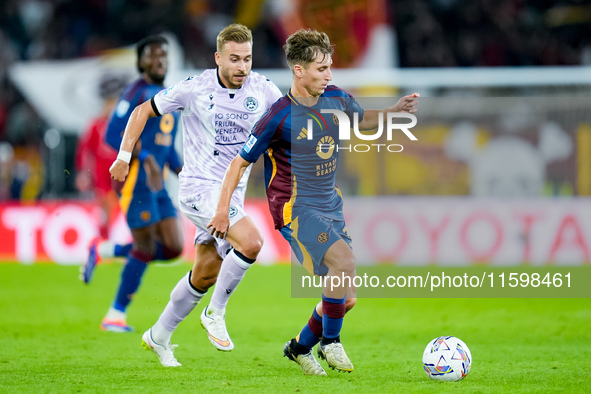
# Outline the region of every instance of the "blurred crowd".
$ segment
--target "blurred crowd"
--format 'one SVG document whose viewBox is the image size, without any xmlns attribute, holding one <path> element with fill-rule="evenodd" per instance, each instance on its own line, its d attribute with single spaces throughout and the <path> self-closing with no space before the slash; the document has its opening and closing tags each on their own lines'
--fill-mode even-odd
<svg viewBox="0 0 591 394">
<path fill-rule="evenodd" d="M 66 59 L 95 55 L 103 50 L 131 44 L 149 34 L 167 31 L 176 35 L 185 49 L 188 64 L 198 68 L 210 65 L 210 55 L 215 46 L 215 37 L 220 28 L 236 20 L 253 28 L 257 50 L 257 68 L 283 67 L 281 48 L 284 39 L 278 14 L 295 0 L 6 0 L 0 4 L 0 43 L 3 49 L 0 68 L 5 69 L 11 62 L 19 60 Z M 517 65 L 572 65 L 586 62 L 591 44 L 591 4 L 586 0 L 387 0 L 386 9 L 397 32 L 402 67 L 496 66 Z M 362 4 L 366 0 L 344 0 L 343 3 Z"/>
<path fill-rule="evenodd" d="M 285 10 L 304 0 L 12 0 L 2 0 L 0 7 L 0 199 L 34 200 L 44 192 L 44 166 L 47 147 L 43 140 L 46 125 L 10 82 L 7 74 L 11 64 L 21 61 L 68 59 L 97 55 L 105 50 L 130 45 L 149 34 L 169 32 L 177 37 L 185 53 L 185 66 L 199 69 L 214 66 L 212 54 L 215 50 L 215 36 L 222 27 L 235 21 L 247 24 L 253 31 L 256 48 L 253 61 L 257 68 L 284 68 L 282 45 L 285 38 Z M 388 20 L 395 28 L 398 65 L 402 67 L 542 66 L 591 64 L 591 4 L 586 0 L 383 0 Z M 348 3 L 352 7 L 363 7 L 365 3 L 379 0 L 342 0 L 338 6 Z M 335 3 L 319 0 L 329 6 Z"/>
<path fill-rule="evenodd" d="M 394 0 L 392 6 L 399 43 L 400 63 L 402 67 L 545 66 L 591 64 L 591 3 L 587 0 L 418 0 L 412 1 Z"/>
</svg>

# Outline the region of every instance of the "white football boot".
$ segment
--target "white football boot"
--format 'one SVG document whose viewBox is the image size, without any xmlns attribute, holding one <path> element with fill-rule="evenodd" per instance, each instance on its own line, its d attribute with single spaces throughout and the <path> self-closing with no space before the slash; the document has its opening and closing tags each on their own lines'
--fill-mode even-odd
<svg viewBox="0 0 591 394">
<path fill-rule="evenodd" d="M 221 351 L 230 351 L 234 348 L 234 344 L 230 338 L 226 328 L 225 319 L 224 314 L 214 314 L 207 306 L 202 312 L 200 318 L 202 327 L 206 330 L 209 339 L 212 345 Z"/>
<path fill-rule="evenodd" d="M 169 344 L 165 345 L 167 346 L 158 344 L 153 341 L 151 332 L 151 328 L 142 335 L 142 345 L 146 350 L 150 350 L 157 355 L 161 363 L 165 367 L 177 367 L 182 365 L 174 358 L 173 350 L 178 346 Z"/>
<path fill-rule="evenodd" d="M 290 344 L 294 340 L 290 340 L 285 344 L 283 352 L 284 356 L 297 363 L 301 368 L 304 375 L 308 375 L 325 376 L 326 372 L 325 371 L 320 364 L 312 354 L 311 349 L 308 353 L 302 354 L 298 354 L 292 351 Z"/>
<path fill-rule="evenodd" d="M 353 372 L 354 367 L 344 350 L 343 345 L 339 342 L 334 342 L 323 346 L 320 343 L 318 346 L 318 356 L 323 359 L 326 360 L 330 368 L 340 371 Z"/>
</svg>

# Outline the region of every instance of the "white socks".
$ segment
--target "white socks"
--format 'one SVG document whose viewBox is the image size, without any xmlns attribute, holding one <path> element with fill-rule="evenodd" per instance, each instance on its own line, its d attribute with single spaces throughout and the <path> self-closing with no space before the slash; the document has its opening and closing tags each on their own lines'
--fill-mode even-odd
<svg viewBox="0 0 591 394">
<path fill-rule="evenodd" d="M 106 319 L 111 320 L 121 320 L 125 321 L 126 319 L 126 313 L 118 310 L 112 307 L 110 307 L 105 317 Z"/>
<path fill-rule="evenodd" d="M 179 281 L 171 293 L 170 300 L 164 310 L 159 319 L 152 328 L 152 337 L 155 342 L 159 344 L 165 345 L 169 344 L 172 334 L 179 324 L 194 308 L 200 301 L 204 294 L 199 292 L 192 287 L 190 283 L 190 271 Z"/>
<path fill-rule="evenodd" d="M 177 284 L 171 293 L 170 300 L 156 323 L 152 328 L 152 338 L 157 344 L 168 345 L 170 342 L 172 334 L 179 324 L 194 308 L 198 304 L 205 293 L 201 293 L 194 289 L 189 282 L 190 278 L 190 271 Z M 208 314 L 223 315 L 230 296 L 241 281 L 246 271 L 252 264 L 245 261 L 232 250 L 225 258 L 222 263 L 215 287 L 208 309 Z"/>
<path fill-rule="evenodd" d="M 244 276 L 246 271 L 252 264 L 245 261 L 236 254 L 235 250 L 232 250 L 223 261 L 221 267 L 210 303 L 210 308 L 218 314 L 223 314 L 230 296 L 239 284 Z"/>
<path fill-rule="evenodd" d="M 108 240 L 101 240 L 98 245 L 97 249 L 98 253 L 101 258 L 113 258 L 115 255 L 115 245 L 112 241 Z"/>
</svg>

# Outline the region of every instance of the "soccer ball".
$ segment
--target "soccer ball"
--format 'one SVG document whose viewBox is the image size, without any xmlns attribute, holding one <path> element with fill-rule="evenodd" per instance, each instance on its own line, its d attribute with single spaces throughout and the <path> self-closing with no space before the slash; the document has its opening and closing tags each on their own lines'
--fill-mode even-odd
<svg viewBox="0 0 591 394">
<path fill-rule="evenodd" d="M 458 338 L 451 336 L 441 336 L 430 341 L 426 347 L 422 358 L 424 370 L 431 379 L 443 381 L 458 381 L 464 378 L 470 370 L 472 362 L 472 357 L 470 351 L 464 342 Z"/>
</svg>

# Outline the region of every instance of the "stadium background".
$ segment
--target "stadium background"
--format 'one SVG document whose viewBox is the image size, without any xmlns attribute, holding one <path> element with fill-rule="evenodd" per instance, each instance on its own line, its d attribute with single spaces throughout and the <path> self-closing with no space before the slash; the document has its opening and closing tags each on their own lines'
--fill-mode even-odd
<svg viewBox="0 0 591 394">
<path fill-rule="evenodd" d="M 381 0 L 320 1 L 92 1 L 83 3 L 74 1 L 8 0 L 1 5 L 0 41 L 3 49 L 0 60 L 0 207 L 1 259 L 24 262 L 45 261 L 76 264 L 83 260 L 87 243 L 95 234 L 100 214 L 93 203 L 93 193 L 76 191 L 74 158 L 77 141 L 92 117 L 102 109 L 97 84 L 107 73 L 129 80 L 135 77 L 133 43 L 147 34 L 164 33 L 171 39 L 171 69 L 166 81 L 167 86 L 214 65 L 215 37 L 221 27 L 236 20 L 254 29 L 254 68 L 276 82 L 285 93 L 291 81 L 280 46 L 286 36 L 301 27 L 311 27 L 328 32 L 336 46 L 334 82 L 360 97 L 376 97 L 376 105 L 388 104 L 392 97 L 419 90 L 422 95 L 418 126 L 414 130 L 420 141 L 405 144 L 403 153 L 389 154 L 375 152 L 344 154 L 337 182 L 349 200 L 347 208 L 361 263 L 394 262 L 399 264 L 534 263 L 581 264 L 590 261 L 591 228 L 583 213 L 588 211 L 586 196 L 591 195 L 591 127 L 588 119 L 591 53 L 589 6 L 579 1 L 414 1 L 409 3 Z M 264 200 L 264 188 L 260 161 L 251 176 L 249 210 L 259 223 L 267 240 L 260 262 L 267 263 L 290 259 L 287 246 L 271 227 Z M 354 212 L 366 212 L 368 199 L 378 201 L 374 217 L 358 222 Z M 118 240 L 129 237 L 121 217 L 112 225 L 111 238 Z M 184 258 L 191 260 L 190 234 Z M 173 178 L 168 187 L 175 194 Z"/>
<path fill-rule="evenodd" d="M 190 265 L 183 263 L 150 267 L 127 319 L 139 332 L 124 335 L 100 332 L 99 325 L 119 280 L 120 263 L 100 265 L 90 286 L 84 287 L 76 277 L 89 239 L 98 233 L 99 212 L 93 194 L 76 191 L 74 159 L 76 145 L 90 118 L 99 112 L 98 80 L 105 74 L 135 78 L 133 43 L 148 34 L 165 32 L 173 44 L 168 85 L 213 65 L 215 34 L 233 20 L 250 26 L 255 33 L 254 66 L 286 91 L 290 80 L 280 44 L 299 26 L 327 31 L 336 45 L 334 82 L 373 104 L 415 91 L 421 92 L 415 144 L 397 135 L 405 151 L 396 154 L 344 153 L 338 181 L 345 194 L 348 218 L 359 260 L 367 268 L 403 274 L 405 269 L 482 269 L 510 265 L 509 270 L 567 270 L 588 284 L 591 238 L 589 195 L 591 191 L 591 122 L 589 117 L 591 82 L 591 8 L 584 0 L 292 0 L 3 0 L 0 4 L 0 259 L 0 309 L 0 392 L 421 392 L 589 392 L 591 316 L 587 298 L 551 298 L 551 291 L 525 299 L 506 291 L 486 300 L 478 289 L 463 298 L 412 298 L 412 292 L 378 299 L 361 299 L 347 318 L 342 334 L 356 372 L 344 376 L 329 370 L 326 379 L 309 379 L 281 355 L 281 347 L 308 320 L 314 300 L 293 298 L 290 267 L 275 262 L 289 260 L 287 246 L 269 225 L 259 162 L 250 179 L 248 207 L 267 239 L 261 258 L 231 299 L 226 320 L 237 349 L 226 355 L 215 351 L 199 327 L 198 310 L 180 325 L 173 338 L 182 368 L 164 370 L 153 356 L 140 350 L 140 336 L 164 308 L 172 288 Z M 442 386 L 425 378 L 420 357 L 429 339 L 451 333 L 468 344 L 474 359 L 472 371 L 460 384 Z M 126 223 L 120 217 L 110 229 L 113 240 L 127 237 Z M 193 260 L 189 240 L 184 261 Z"/>
</svg>

